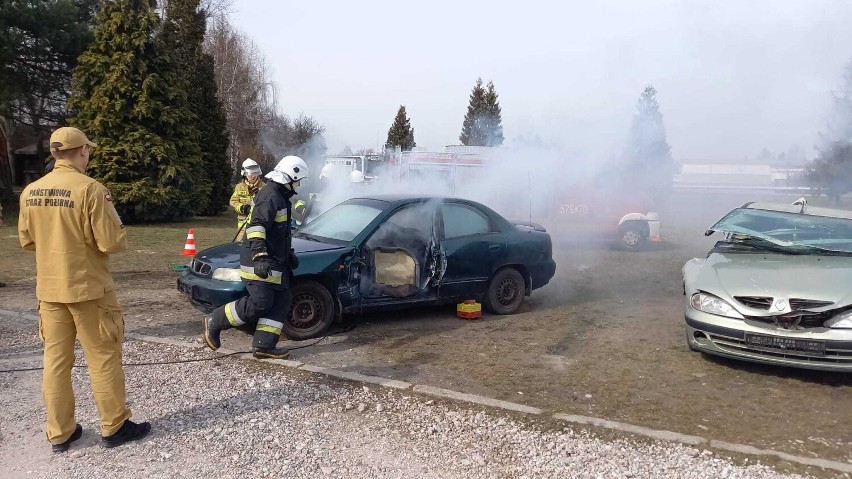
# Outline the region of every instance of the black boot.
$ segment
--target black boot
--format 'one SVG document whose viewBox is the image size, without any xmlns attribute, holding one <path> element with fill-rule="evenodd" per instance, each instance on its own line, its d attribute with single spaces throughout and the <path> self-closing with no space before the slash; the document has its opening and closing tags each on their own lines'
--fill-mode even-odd
<svg viewBox="0 0 852 479">
<path fill-rule="evenodd" d="M 221 329 L 216 326 L 212 315 L 203 317 L 204 323 L 204 339 L 209 348 L 215 351 L 221 347 L 221 342 L 220 337 Z"/>
<path fill-rule="evenodd" d="M 253 357 L 260 359 L 286 359 L 289 355 L 289 350 L 285 348 L 267 348 L 253 347 Z"/>
<path fill-rule="evenodd" d="M 102 443 L 104 447 L 109 448 L 120 446 L 127 442 L 137 440 L 146 436 L 150 432 L 151 427 L 149 422 L 135 423 L 129 420 L 126 420 L 119 430 L 111 436 L 102 436 Z"/>
<path fill-rule="evenodd" d="M 232 327 L 227 318 L 226 319 L 225 308 L 229 306 L 230 303 L 216 309 L 209 315 L 204 317 L 204 338 L 207 345 L 214 351 L 221 347 L 220 335 L 222 331 L 229 329 Z"/>
<path fill-rule="evenodd" d="M 81 438 L 82 434 L 82 429 L 81 424 L 77 423 L 74 431 L 70 437 L 65 442 L 58 444 L 52 444 L 52 452 L 56 453 L 60 453 L 68 451 L 70 447 L 71 443 Z"/>
</svg>

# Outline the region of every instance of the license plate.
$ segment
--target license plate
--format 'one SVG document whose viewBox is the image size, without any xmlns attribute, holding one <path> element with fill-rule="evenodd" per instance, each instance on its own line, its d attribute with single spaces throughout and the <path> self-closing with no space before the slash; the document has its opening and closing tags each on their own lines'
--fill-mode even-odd
<svg viewBox="0 0 852 479">
<path fill-rule="evenodd" d="M 752 349 L 774 352 L 790 353 L 799 355 L 821 357 L 825 356 L 825 342 L 821 340 L 817 340 L 793 338 L 752 334 L 747 333 L 745 337 L 746 344 Z"/>
<path fill-rule="evenodd" d="M 191 289 L 192 289 L 191 285 L 187 284 L 184 283 L 179 280 L 177 282 L 177 287 L 179 291 L 180 292 L 187 295 L 191 295 Z"/>
</svg>

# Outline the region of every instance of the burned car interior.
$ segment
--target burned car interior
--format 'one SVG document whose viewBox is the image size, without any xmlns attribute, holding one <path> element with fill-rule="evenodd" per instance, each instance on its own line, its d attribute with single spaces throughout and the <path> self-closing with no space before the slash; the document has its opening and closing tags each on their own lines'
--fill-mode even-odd
<svg viewBox="0 0 852 479">
<path fill-rule="evenodd" d="M 402 298 L 414 296 L 426 289 L 429 283 L 430 268 L 426 267 L 430 259 L 434 233 L 434 215 L 432 210 L 424 205 L 417 205 L 404 208 L 390 216 L 366 242 L 362 252 L 362 265 L 360 277 L 360 289 L 364 297 L 389 297 Z"/>
</svg>

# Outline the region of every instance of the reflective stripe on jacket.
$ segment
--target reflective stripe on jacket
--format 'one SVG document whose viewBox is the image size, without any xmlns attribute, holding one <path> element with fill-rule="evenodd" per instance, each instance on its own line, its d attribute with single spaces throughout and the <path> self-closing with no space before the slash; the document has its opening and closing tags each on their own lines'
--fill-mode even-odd
<svg viewBox="0 0 852 479">
<path fill-rule="evenodd" d="M 235 187 L 233 194 L 231 195 L 229 203 L 232 208 L 237 214 L 237 226 L 241 227 L 243 223 L 247 220 L 248 215 L 242 214 L 240 210 L 243 205 L 251 205 L 253 198 L 257 195 L 252 195 L 244 178 Z M 257 183 L 258 181 L 257 192 L 267 184 L 262 179 L 258 178 Z"/>
<path fill-rule="evenodd" d="M 81 171 L 68 160 L 57 160 L 53 170 L 24 189 L 20 197 L 19 238 L 21 246 L 36 253 L 36 296 L 42 302 L 75 303 L 103 298 L 106 292 L 115 288 L 108 266 L 108 255 L 126 250 L 126 233 L 107 188 Z"/>
<path fill-rule="evenodd" d="M 254 201 L 249 222 L 246 224 L 245 237 L 241 247 L 240 264 L 240 276 L 243 280 L 261 282 L 282 288 L 288 288 L 290 283 L 290 272 L 287 266 L 287 245 L 289 244 L 290 226 L 288 219 L 288 209 L 291 203 L 286 195 L 287 191 L 283 185 L 271 182 L 259 192 Z M 266 254 L 271 264 L 268 278 L 261 278 L 254 273 L 254 257 Z"/>
</svg>

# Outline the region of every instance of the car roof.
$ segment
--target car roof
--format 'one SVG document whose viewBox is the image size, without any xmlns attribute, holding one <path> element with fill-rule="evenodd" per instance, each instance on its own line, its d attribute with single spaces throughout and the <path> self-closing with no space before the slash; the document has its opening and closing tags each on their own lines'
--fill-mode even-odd
<svg viewBox="0 0 852 479">
<path fill-rule="evenodd" d="M 852 211 L 804 205 L 804 210 L 801 204 L 776 203 L 754 202 L 743 205 L 743 208 L 772 211 L 801 214 L 815 216 L 839 218 L 848 219 L 852 219 Z"/>
<path fill-rule="evenodd" d="M 441 196 L 419 195 L 393 194 L 379 194 L 377 195 L 354 197 L 350 199 L 365 199 L 382 201 L 390 203 L 404 203 L 420 201 L 437 200 L 459 200 L 473 203 L 477 203 L 475 202 L 461 198 Z"/>
</svg>

